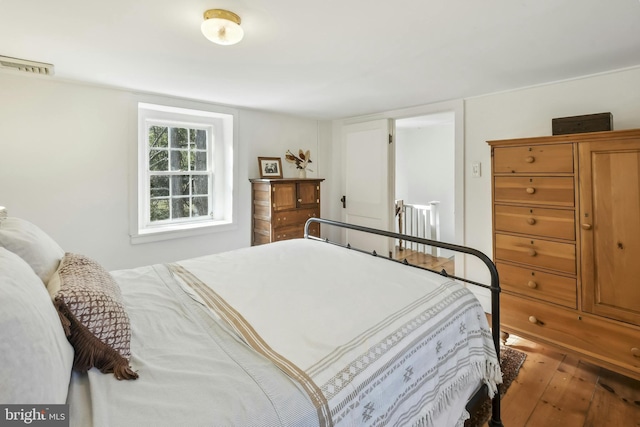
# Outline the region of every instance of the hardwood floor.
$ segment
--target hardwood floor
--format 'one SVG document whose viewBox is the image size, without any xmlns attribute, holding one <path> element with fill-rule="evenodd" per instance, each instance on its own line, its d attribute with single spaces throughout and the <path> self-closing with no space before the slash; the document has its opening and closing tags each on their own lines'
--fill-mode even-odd
<svg viewBox="0 0 640 427">
<path fill-rule="evenodd" d="M 437 257 L 421 252 L 405 248 L 405 249 L 400 250 L 397 246 L 393 253 L 393 258 L 401 260 L 406 259 L 410 264 L 423 266 L 430 269 L 438 271 L 445 269 L 448 274 L 455 274 L 454 260 L 453 258 Z"/>
<path fill-rule="evenodd" d="M 511 334 L 507 342 L 508 346 L 528 353 L 527 357 L 516 379 L 508 390 L 502 401 L 502 419 L 505 427 L 550 427 L 554 426 L 567 427 L 640 427 L 640 382 L 585 362 L 574 356 L 565 354 L 553 348 L 538 344 Z"/>
</svg>

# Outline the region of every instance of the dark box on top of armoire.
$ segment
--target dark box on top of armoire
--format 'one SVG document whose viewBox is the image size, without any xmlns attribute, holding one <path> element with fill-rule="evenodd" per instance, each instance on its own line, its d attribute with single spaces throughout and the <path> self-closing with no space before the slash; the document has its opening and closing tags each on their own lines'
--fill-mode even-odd
<svg viewBox="0 0 640 427">
<path fill-rule="evenodd" d="M 605 131 L 609 131 L 613 130 L 613 120 L 612 113 L 607 112 L 603 113 L 557 118 L 552 118 L 552 135 L 558 135 L 579 133 Z"/>
</svg>

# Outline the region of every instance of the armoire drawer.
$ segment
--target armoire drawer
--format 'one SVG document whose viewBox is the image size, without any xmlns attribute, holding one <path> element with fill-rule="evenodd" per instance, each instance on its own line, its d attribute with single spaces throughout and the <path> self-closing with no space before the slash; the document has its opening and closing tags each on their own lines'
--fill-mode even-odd
<svg viewBox="0 0 640 427">
<path fill-rule="evenodd" d="M 494 211 L 495 227 L 496 231 L 503 231 L 569 240 L 575 240 L 575 224 L 574 211 L 570 210 L 553 209 L 549 209 L 533 207 L 526 207 L 495 205 Z"/>
<path fill-rule="evenodd" d="M 547 145 L 522 146 L 508 147 L 498 147 L 493 150 L 494 173 L 572 173 L 574 169 L 573 166 L 573 148 L 571 144 L 551 144 Z"/>
<path fill-rule="evenodd" d="M 574 177 L 536 177 L 530 176 L 526 177 L 496 176 L 494 179 L 494 198 L 495 202 L 499 202 L 546 205 L 562 207 L 574 207 Z"/>
<path fill-rule="evenodd" d="M 496 260 L 510 261 L 516 263 L 525 264 L 534 268 L 548 269 L 570 274 L 576 275 L 576 246 L 572 243 L 562 243 L 540 239 L 514 236 L 497 233 L 495 235 L 495 256 Z"/>
<path fill-rule="evenodd" d="M 572 278 L 507 264 L 498 261 L 496 264 L 499 274 L 501 290 L 507 291 L 572 308 L 577 308 L 577 286 L 576 279 Z"/>
<path fill-rule="evenodd" d="M 501 322 L 507 331 L 516 333 L 523 332 L 525 336 L 544 340 L 583 354 L 589 357 L 614 364 L 634 372 L 636 377 L 640 374 L 640 328 L 608 321 L 592 316 L 582 314 L 576 311 L 533 301 L 504 293 L 501 297 Z"/>
<path fill-rule="evenodd" d="M 273 227 L 283 227 L 293 225 L 304 225 L 306 221 L 310 218 L 319 216 L 319 209 L 311 208 L 313 209 L 299 209 L 294 211 L 290 211 L 280 212 L 274 213 L 272 220 Z"/>
</svg>

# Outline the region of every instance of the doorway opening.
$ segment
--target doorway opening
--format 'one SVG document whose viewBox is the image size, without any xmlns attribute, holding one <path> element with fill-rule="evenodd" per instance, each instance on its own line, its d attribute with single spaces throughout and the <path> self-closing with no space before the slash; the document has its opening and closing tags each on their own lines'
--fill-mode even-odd
<svg viewBox="0 0 640 427">
<path fill-rule="evenodd" d="M 439 241 L 456 242 L 455 204 L 456 200 L 455 173 L 455 112 L 447 111 L 405 118 L 395 119 L 395 231 L 410 235 Z M 449 274 L 455 274 L 455 255 L 446 250 L 405 242 L 397 242 L 392 255 L 398 259 L 405 259 L 409 262 L 439 271 L 444 270 Z"/>
</svg>

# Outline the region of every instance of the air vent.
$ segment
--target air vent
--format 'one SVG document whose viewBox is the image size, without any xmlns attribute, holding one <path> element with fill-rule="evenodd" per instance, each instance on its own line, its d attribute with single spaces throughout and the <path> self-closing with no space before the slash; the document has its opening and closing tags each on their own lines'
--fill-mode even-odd
<svg viewBox="0 0 640 427">
<path fill-rule="evenodd" d="M 30 73 L 48 75 L 54 75 L 54 68 L 53 64 L 32 61 L 9 57 L 4 56 L 0 56 L 0 68 L 7 68 Z"/>
</svg>

